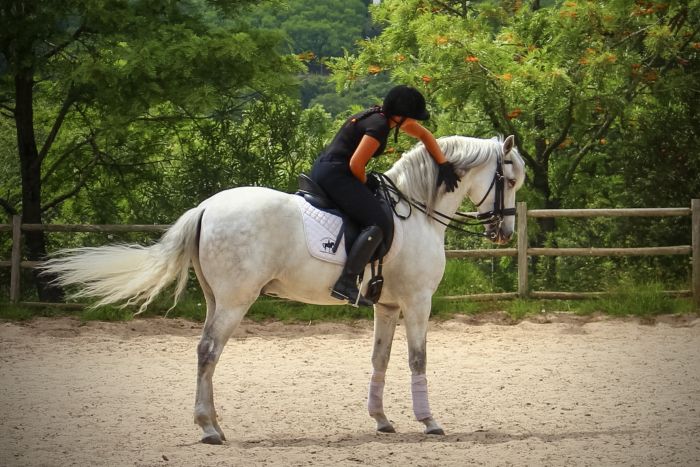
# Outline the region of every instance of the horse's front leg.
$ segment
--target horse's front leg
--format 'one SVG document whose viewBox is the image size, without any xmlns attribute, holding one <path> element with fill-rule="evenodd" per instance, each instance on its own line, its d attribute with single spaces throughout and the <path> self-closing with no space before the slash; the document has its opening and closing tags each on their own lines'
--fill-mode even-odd
<svg viewBox="0 0 700 467">
<path fill-rule="evenodd" d="M 430 310 L 430 301 L 428 298 L 427 303 L 404 310 L 404 318 L 406 329 L 409 359 L 409 366 L 412 374 L 411 381 L 413 408 L 416 419 L 425 425 L 425 433 L 433 435 L 444 435 L 444 431 L 433 418 L 429 404 L 426 371 L 426 349 L 427 333 Z"/>
<path fill-rule="evenodd" d="M 394 433 L 395 429 L 384 413 L 383 400 L 383 393 L 385 382 L 385 374 L 389 362 L 392 344 L 400 309 L 396 307 L 377 304 L 375 308 L 374 317 L 374 336 L 372 360 L 373 370 L 370 383 L 368 398 L 368 410 L 370 415 L 377 422 L 377 431 L 387 433 Z"/>
</svg>

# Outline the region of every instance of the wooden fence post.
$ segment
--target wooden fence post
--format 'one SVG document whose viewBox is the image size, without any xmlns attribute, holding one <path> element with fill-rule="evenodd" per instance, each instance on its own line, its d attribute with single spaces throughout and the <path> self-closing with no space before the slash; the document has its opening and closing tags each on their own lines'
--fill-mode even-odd
<svg viewBox="0 0 700 467">
<path fill-rule="evenodd" d="M 700 199 L 691 199 L 692 231 L 692 282 L 691 287 L 694 307 L 696 311 L 700 311 Z"/>
<path fill-rule="evenodd" d="M 15 303 L 19 302 L 20 294 L 21 257 L 21 216 L 15 214 L 12 218 L 12 239 L 11 262 L 10 291 L 10 302 Z"/>
<path fill-rule="evenodd" d="M 527 298 L 529 294 L 528 285 L 528 258 L 527 253 L 528 243 L 527 220 L 527 206 L 525 202 L 518 202 L 516 209 L 517 230 L 518 270 L 518 298 Z"/>
</svg>

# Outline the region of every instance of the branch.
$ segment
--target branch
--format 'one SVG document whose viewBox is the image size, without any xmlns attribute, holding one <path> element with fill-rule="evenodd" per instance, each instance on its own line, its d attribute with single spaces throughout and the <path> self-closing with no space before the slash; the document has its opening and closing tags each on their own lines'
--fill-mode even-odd
<svg viewBox="0 0 700 467">
<path fill-rule="evenodd" d="M 433 0 L 434 3 L 457 16 L 462 17 L 466 17 L 470 2 L 462 2 L 463 11 L 460 11 L 447 4 L 446 2 L 438 0 Z"/>
<path fill-rule="evenodd" d="M 42 163 L 55 140 L 56 137 L 69 110 L 74 101 L 71 90 L 66 98 L 61 107 L 49 133 L 39 153 L 39 164 Z"/>
<path fill-rule="evenodd" d="M 57 197 L 45 205 L 41 207 L 41 211 L 45 212 L 55 207 L 67 199 L 72 197 L 79 192 L 82 188 L 87 183 L 88 177 L 86 173 L 90 167 L 90 166 L 94 165 L 96 161 L 92 160 L 85 166 L 81 172 L 80 178 L 77 184 L 69 191 Z"/>
<path fill-rule="evenodd" d="M 12 107 L 3 103 L 4 104 L 0 104 L 0 109 L 5 111 L 9 113 L 9 117 L 14 119 L 14 115 L 15 109 Z M 8 116 L 7 114 L 3 113 L 3 115 Z"/>
<path fill-rule="evenodd" d="M 590 141 L 580 149 L 578 153 L 575 155 L 573 163 L 571 164 L 564 177 L 563 187 L 569 187 L 577 168 L 583 159 L 600 139 L 608 130 L 616 117 L 613 115 L 609 115 Z"/>
<path fill-rule="evenodd" d="M 549 157 L 554 150 L 560 146 L 566 139 L 573 123 L 573 112 L 574 106 L 573 99 L 570 95 L 569 100 L 568 112 L 566 122 L 558 138 L 553 141 L 549 146 L 544 149 L 543 156 L 545 159 Z"/>
<path fill-rule="evenodd" d="M 58 45 L 53 44 L 49 43 L 49 45 L 53 46 L 53 49 L 48 52 L 45 56 L 46 59 L 49 59 L 59 53 L 67 47 L 72 43 L 77 40 L 80 35 L 85 31 L 85 26 L 84 24 L 79 27 L 74 32 L 68 40 L 62 44 Z"/>
<path fill-rule="evenodd" d="M 42 183 L 44 183 L 56 170 L 65 160 L 69 156 L 75 151 L 91 142 L 88 138 L 79 143 L 74 145 L 70 147 L 64 151 L 44 174 L 42 178 Z"/>
<path fill-rule="evenodd" d="M 4 209 L 6 213 L 11 216 L 19 214 L 18 213 L 18 212 L 8 201 L 3 198 L 0 198 L 0 206 Z"/>
</svg>

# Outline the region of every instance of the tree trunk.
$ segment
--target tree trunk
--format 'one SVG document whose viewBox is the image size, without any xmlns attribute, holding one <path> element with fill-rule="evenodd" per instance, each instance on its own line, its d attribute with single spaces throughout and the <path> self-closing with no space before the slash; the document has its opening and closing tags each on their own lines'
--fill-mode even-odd
<svg viewBox="0 0 700 467">
<path fill-rule="evenodd" d="M 18 71 L 15 77 L 15 119 L 21 172 L 22 188 L 22 217 L 23 223 L 42 223 L 41 212 L 41 161 L 35 139 L 33 113 L 33 68 L 26 68 Z M 46 240 L 44 231 L 33 231 L 24 233 L 25 244 L 28 260 L 35 261 L 44 259 L 46 255 Z M 35 278 L 39 299 L 43 301 L 62 301 L 64 297 L 62 289 L 49 285 L 50 277 L 38 277 L 35 273 Z"/>
<path fill-rule="evenodd" d="M 543 196 L 544 200 L 544 209 L 559 209 L 561 206 L 561 200 L 552 196 L 547 170 L 541 166 L 533 168 L 533 184 L 535 191 Z M 545 282 L 548 286 L 554 284 L 556 280 L 556 257 L 534 257 L 532 263 L 535 274 L 545 278 Z M 551 238 L 551 235 L 556 229 L 556 218 L 537 218 L 538 229 L 534 242 L 538 247 L 545 246 L 550 238 L 551 242 L 546 246 L 557 247 L 556 239 Z"/>
</svg>

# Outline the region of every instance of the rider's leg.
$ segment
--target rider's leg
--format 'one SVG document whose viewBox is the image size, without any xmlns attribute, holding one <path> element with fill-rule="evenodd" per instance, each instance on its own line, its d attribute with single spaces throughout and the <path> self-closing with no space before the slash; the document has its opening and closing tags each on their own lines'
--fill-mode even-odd
<svg viewBox="0 0 700 467">
<path fill-rule="evenodd" d="M 385 213 L 379 202 L 367 187 L 350 172 L 348 164 L 317 160 L 313 167 L 311 176 L 342 211 L 354 221 L 365 228 L 353 245 L 348 255 L 348 259 L 342 275 L 332 290 L 332 295 L 337 298 L 347 299 L 354 304 L 358 298 L 357 276 L 361 274 L 382 241 L 384 232 L 391 228 L 393 219 Z M 359 305 L 371 306 L 372 302 L 360 296 Z"/>
<path fill-rule="evenodd" d="M 361 306 L 372 306 L 373 302 L 367 299 L 360 294 L 358 287 L 359 277 L 363 272 L 383 238 L 382 230 L 378 226 L 374 225 L 364 229 L 359 235 L 349 252 L 347 260 L 342 273 L 340 277 L 331 290 L 331 295 L 336 298 L 343 300 L 347 300 L 351 303 Z"/>
</svg>

